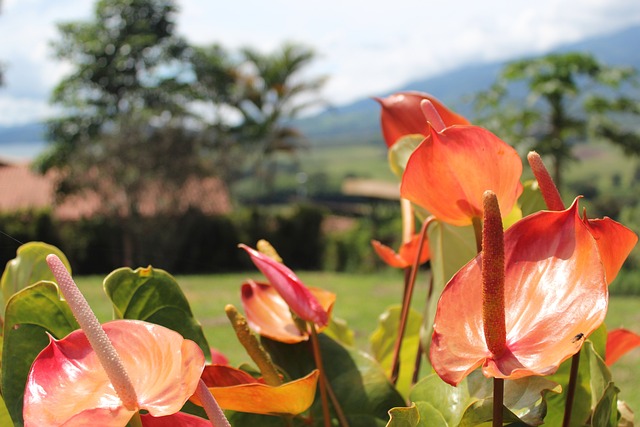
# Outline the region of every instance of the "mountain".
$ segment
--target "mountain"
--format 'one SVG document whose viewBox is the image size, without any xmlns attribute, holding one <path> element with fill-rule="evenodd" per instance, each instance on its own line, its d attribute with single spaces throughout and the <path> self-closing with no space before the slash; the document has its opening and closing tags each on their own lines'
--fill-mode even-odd
<svg viewBox="0 0 640 427">
<path fill-rule="evenodd" d="M 314 116 L 297 120 L 296 124 L 313 144 L 343 144 L 351 142 L 381 142 L 379 127 L 379 106 L 373 99 L 363 99 L 346 105 L 329 109 Z M 412 90 L 427 92 L 435 96 L 457 112 L 469 117 L 473 116 L 472 103 L 474 94 L 489 88 L 507 61 L 467 65 L 440 75 L 412 81 L 388 92 L 372 95 L 378 97 L 384 97 L 394 92 Z M 631 66 L 640 70 L 640 26 L 635 26 L 617 32 L 563 45 L 550 51 L 560 53 L 574 51 L 591 53 L 603 64 L 621 66 Z"/>
<path fill-rule="evenodd" d="M 12 126 L 0 126 L 0 145 L 9 143 L 13 144 L 18 143 L 38 143 L 44 140 L 45 129 L 44 124 L 38 123 L 29 123 L 24 125 Z"/>
</svg>

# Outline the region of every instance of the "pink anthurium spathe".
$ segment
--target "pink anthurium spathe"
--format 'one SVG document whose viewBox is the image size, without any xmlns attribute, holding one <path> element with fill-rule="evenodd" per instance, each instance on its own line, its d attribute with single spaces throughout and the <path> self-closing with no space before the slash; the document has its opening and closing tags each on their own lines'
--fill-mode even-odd
<svg viewBox="0 0 640 427">
<path fill-rule="evenodd" d="M 608 332 L 607 337 L 605 355 L 605 362 L 607 366 L 613 365 L 617 360 L 628 352 L 639 346 L 640 348 L 640 335 L 626 329 L 621 328 L 619 329 L 615 329 Z"/>
<path fill-rule="evenodd" d="M 309 339 L 309 332 L 300 330 L 296 324 L 286 303 L 274 287 L 269 284 L 256 282 L 249 280 L 242 285 L 241 292 L 242 303 L 249 326 L 259 334 L 274 340 L 285 343 L 298 343 Z M 337 295 L 333 293 L 319 288 L 309 287 L 309 291 L 314 295 L 326 312 L 330 314 Z M 322 331 L 326 325 L 316 325 L 318 332 Z"/>
<path fill-rule="evenodd" d="M 317 299 L 292 271 L 282 263 L 275 260 L 270 257 L 243 244 L 238 245 L 250 255 L 252 261 L 268 280 L 293 312 L 304 321 L 309 321 L 321 326 L 327 326 L 329 319 L 327 312 L 322 306 Z"/>
<path fill-rule="evenodd" d="M 223 409 L 260 414 L 289 415 L 297 415 L 307 410 L 312 404 L 314 400 L 320 371 L 316 370 L 304 377 L 278 386 L 270 386 L 243 371 L 228 366 L 216 365 L 210 365 L 205 367 L 202 378 L 207 387 L 218 403 Z M 200 404 L 199 399 L 195 396 L 190 399 L 196 404 Z"/>
<path fill-rule="evenodd" d="M 450 110 L 434 97 L 428 94 L 419 92 L 409 91 L 407 92 L 399 92 L 382 99 L 376 98 L 382 107 L 381 114 L 381 126 L 384 139 L 387 146 L 390 147 L 394 145 L 398 139 L 404 136 L 414 134 L 420 134 L 426 136 L 428 132 L 427 120 L 421 107 L 421 102 L 427 100 L 431 102 L 444 122 L 445 126 L 460 125 L 470 125 L 469 121 Z"/>
<path fill-rule="evenodd" d="M 126 408 L 115 391 L 111 382 L 82 330 L 77 330 L 60 340 L 51 339 L 50 343 L 35 360 L 28 377 L 24 399 L 24 414 L 25 426 L 97 425 L 106 426 L 124 426 L 138 410 L 144 409 L 153 417 L 167 416 L 178 412 L 195 390 L 204 366 L 204 354 L 194 341 L 186 340 L 176 332 L 155 324 L 134 320 L 117 320 L 101 325 L 118 353 L 130 377 L 137 396 L 135 408 Z M 175 419 L 173 425 L 181 425 Z"/>
<path fill-rule="evenodd" d="M 426 138 L 414 151 L 409 158 L 402 178 L 401 189 L 401 196 L 424 208 L 441 221 L 458 226 L 470 225 L 475 218 L 482 218 L 482 199 L 484 191 L 491 190 L 496 194 L 502 214 L 506 215 L 510 213 L 523 189 L 520 179 L 522 172 L 522 163 L 516 150 L 485 129 L 474 126 L 456 126 L 440 128 L 430 124 Z"/>
<path fill-rule="evenodd" d="M 388 265 L 395 268 L 405 268 L 409 267 L 415 262 L 420 242 L 421 234 L 415 234 L 408 242 L 401 245 L 398 252 L 376 240 L 372 240 L 371 244 L 379 257 Z M 425 237 L 418 262 L 421 265 L 428 261 L 430 257 L 430 252 L 428 244 Z"/>
<path fill-rule="evenodd" d="M 484 331 L 482 299 L 481 272 L 482 252 L 457 272 L 446 286 L 439 300 L 435 320 L 430 357 L 433 367 L 440 377 L 449 384 L 456 385 L 474 369 L 481 366 L 484 374 L 489 377 L 512 379 L 533 375 L 547 375 L 555 372 L 561 363 L 579 351 L 583 338 L 595 330 L 604 320 L 608 303 L 608 292 L 604 269 L 596 242 L 578 214 L 577 199 L 569 209 L 562 211 L 542 211 L 524 218 L 509 228 L 504 235 L 504 264 L 505 350 L 495 356 L 488 348 Z"/>
</svg>

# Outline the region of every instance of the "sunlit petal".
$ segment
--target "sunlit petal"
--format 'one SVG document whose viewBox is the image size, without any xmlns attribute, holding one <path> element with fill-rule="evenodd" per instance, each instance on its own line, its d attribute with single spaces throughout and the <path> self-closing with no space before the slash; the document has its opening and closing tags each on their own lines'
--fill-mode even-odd
<svg viewBox="0 0 640 427">
<path fill-rule="evenodd" d="M 471 124 L 465 118 L 453 112 L 446 107 L 434 97 L 428 94 L 417 92 L 399 92 L 382 99 L 375 99 L 380 103 L 382 108 L 381 115 L 381 126 L 384 139 L 387 146 L 390 147 L 400 138 L 406 135 L 415 134 L 421 134 L 426 136 L 428 133 L 427 121 L 419 104 L 424 100 L 429 100 L 434 106 L 446 126 Z"/>
<path fill-rule="evenodd" d="M 249 326 L 259 334 L 280 342 L 289 343 L 296 343 L 308 340 L 308 334 L 299 330 L 295 324 L 288 306 L 272 285 L 259 283 L 249 280 L 243 285 L 241 290 L 242 302 Z M 336 298 L 335 294 L 325 290 L 311 287 L 309 291 L 314 295 L 326 312 L 330 314 Z M 320 332 L 326 326 L 316 325 Z"/>
<path fill-rule="evenodd" d="M 616 329 L 610 331 L 607 336 L 605 359 L 606 366 L 610 366 L 616 362 L 621 357 L 633 349 L 640 346 L 640 335 L 626 329 Z"/>
<path fill-rule="evenodd" d="M 417 234 L 412 237 L 410 241 L 401 245 L 399 252 L 396 252 L 389 247 L 376 240 L 372 240 L 371 244 L 378 256 L 388 265 L 395 268 L 403 268 L 410 267 L 415 261 L 420 241 L 420 234 Z M 429 260 L 430 254 L 428 242 L 425 238 L 419 260 L 419 264 L 422 264 Z"/>
<path fill-rule="evenodd" d="M 319 371 L 315 370 L 303 378 L 275 387 L 253 380 L 243 385 L 238 380 L 242 375 L 233 374 L 231 379 L 239 384 L 230 386 L 217 384 L 216 379 L 223 375 L 231 375 L 230 371 L 234 368 L 215 366 L 207 366 L 203 375 L 203 380 L 222 409 L 261 414 L 289 414 L 293 415 L 301 413 L 308 409 L 314 401 Z M 224 368 L 224 371 L 211 374 L 207 372 L 210 370 L 219 370 Z M 195 403 L 200 404 L 195 395 L 191 400 Z"/>
<path fill-rule="evenodd" d="M 579 217 L 577 201 L 566 211 L 543 211 L 525 218 L 515 224 L 505 232 L 505 298 L 507 342 L 507 351 L 498 358 L 492 357 L 485 342 L 482 317 L 481 272 L 481 254 L 461 269 L 450 281 L 441 296 L 437 310 L 430 356 L 435 370 L 448 383 L 457 384 L 475 367 L 482 366 L 486 376 L 514 379 L 530 375 L 546 375 L 555 372 L 560 363 L 573 355 L 581 348 L 582 337 L 587 336 L 601 324 L 606 313 L 608 294 L 604 273 L 595 241 Z"/>
<path fill-rule="evenodd" d="M 592 219 L 584 221 L 596 241 L 605 270 L 606 278 L 609 284 L 614 280 L 627 257 L 635 246 L 638 240 L 637 235 L 631 230 L 619 223 L 607 217 L 600 219 Z"/>
<path fill-rule="evenodd" d="M 24 411 L 25 425 L 40 426 L 68 425 L 124 425 L 133 413 L 123 407 L 98 359 L 81 330 L 76 330 L 61 340 L 52 340 L 35 360 L 28 377 L 24 400 Z M 178 411 L 194 391 L 204 366 L 204 356 L 199 347 L 176 332 L 155 324 L 132 320 L 118 320 L 103 324 L 103 328 L 119 354 L 131 378 L 138 397 L 138 409 L 144 409 L 156 416 L 168 415 Z"/>
<path fill-rule="evenodd" d="M 323 326 L 328 324 L 328 315 L 317 299 L 290 269 L 283 264 L 245 245 L 238 245 L 248 253 L 256 266 L 263 274 L 286 302 L 289 307 L 297 316 L 306 321 L 310 321 Z"/>
<path fill-rule="evenodd" d="M 518 154 L 513 148 L 485 129 L 473 126 L 453 126 L 439 133 L 431 129 L 426 139 L 415 149 L 408 162 L 402 179 L 401 196 L 423 207 L 441 221 L 460 226 L 471 224 L 474 217 L 482 218 L 482 196 L 485 190 L 492 190 L 497 196 L 501 213 L 506 214 L 511 211 L 523 189 L 520 180 L 522 172 L 522 163 Z"/>
</svg>

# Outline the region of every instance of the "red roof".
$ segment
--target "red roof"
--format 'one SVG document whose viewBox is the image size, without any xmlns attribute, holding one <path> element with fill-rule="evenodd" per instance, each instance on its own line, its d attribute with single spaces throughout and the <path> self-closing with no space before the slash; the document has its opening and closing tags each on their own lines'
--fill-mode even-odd
<svg viewBox="0 0 640 427">
<path fill-rule="evenodd" d="M 113 201 L 116 206 L 121 198 L 116 196 L 114 200 L 101 200 L 96 192 L 86 192 L 81 195 L 74 195 L 66 197 L 62 203 L 56 204 L 54 179 L 52 174 L 41 175 L 31 170 L 29 164 L 0 161 L 0 212 L 11 212 L 28 209 L 40 209 L 52 207 L 54 216 L 59 219 L 66 220 L 74 220 L 90 217 L 107 208 L 106 204 Z M 227 190 L 221 181 L 213 177 L 199 178 L 192 178 L 182 187 L 179 202 L 179 211 L 183 212 L 190 208 L 195 208 L 208 215 L 226 214 L 232 210 Z M 159 204 L 176 198 L 163 198 L 162 188 L 157 188 L 156 191 L 148 191 L 148 196 L 142 200 L 140 210 L 142 215 L 150 216 L 162 209 Z"/>
</svg>

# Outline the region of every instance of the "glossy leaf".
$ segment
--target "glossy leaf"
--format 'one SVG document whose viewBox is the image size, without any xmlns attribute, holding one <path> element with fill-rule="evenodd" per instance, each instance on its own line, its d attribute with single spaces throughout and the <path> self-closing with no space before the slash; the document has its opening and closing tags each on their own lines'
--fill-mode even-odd
<svg viewBox="0 0 640 427">
<path fill-rule="evenodd" d="M 3 398 L 15 426 L 23 426 L 23 396 L 29 370 L 36 357 L 49 343 L 48 333 L 60 339 L 79 327 L 66 302 L 62 300 L 58 288 L 54 283 L 42 281 L 23 289 L 11 297 L 6 306 L 4 330 L 2 374 L 1 382 Z"/>
<path fill-rule="evenodd" d="M 425 138 L 425 136 L 421 134 L 411 134 L 403 136 L 399 139 L 396 142 L 388 151 L 388 160 L 390 168 L 394 174 L 401 178 L 407 163 L 412 153 Z"/>
<path fill-rule="evenodd" d="M 493 395 L 493 381 L 483 376 L 478 370 L 466 377 L 456 388 L 445 383 L 435 374 L 431 374 L 419 382 L 413 389 L 410 397 L 413 402 L 419 403 L 424 402 L 428 403 L 441 414 L 448 426 L 472 426 L 484 423 L 492 419 Z M 510 381 L 505 381 L 504 402 L 504 416 L 506 422 L 524 422 L 530 425 L 538 425 L 542 423 L 546 413 L 546 397 L 549 392 L 557 393 L 560 389 L 558 385 L 541 377 L 531 377 Z"/>
<path fill-rule="evenodd" d="M 430 404 L 426 402 L 412 402 L 410 407 L 392 408 L 389 412 L 391 418 L 386 427 L 448 427 L 446 422 L 441 413 Z"/>
<path fill-rule="evenodd" d="M 415 150 L 409 159 L 402 178 L 401 196 L 424 208 L 440 220 L 456 226 L 470 225 L 473 218 L 482 218 L 482 195 L 487 190 L 493 191 L 497 196 L 501 213 L 509 214 L 523 190 L 519 181 L 522 173 L 522 162 L 517 152 L 513 148 L 485 129 L 473 126 L 454 126 L 438 132 L 432 129 L 427 137 Z"/>
<path fill-rule="evenodd" d="M 91 347 L 83 331 L 78 329 L 60 340 L 53 339 L 34 361 L 28 377 L 24 400 L 24 412 L 25 426 L 60 426 L 69 423 L 73 425 L 124 425 L 137 410 L 144 409 L 154 416 L 164 416 L 178 412 L 195 390 L 204 366 L 204 356 L 194 341 L 186 340 L 174 331 L 152 323 L 130 320 L 117 320 L 105 323 L 102 327 L 118 353 L 131 380 L 137 395 L 137 408 L 125 408 L 115 391 L 95 352 Z"/>
<path fill-rule="evenodd" d="M 353 346 L 355 342 L 355 332 L 350 328 L 345 320 L 332 316 L 329 325 L 323 332 L 326 335 L 335 341 L 343 345 L 349 346 Z"/>
<path fill-rule="evenodd" d="M 391 407 L 404 406 L 404 400 L 390 383 L 385 374 L 377 363 L 364 354 L 349 348 L 345 348 L 324 334 L 320 334 L 319 339 L 326 375 L 349 421 L 350 427 L 384 426 L 388 420 L 387 412 Z M 309 342 L 290 345 L 280 343 L 263 338 L 263 344 L 272 357 L 275 365 L 286 367 L 288 374 L 293 378 L 301 378 L 316 368 Z M 316 424 L 321 425 L 322 411 L 318 395 L 311 409 L 311 416 Z"/>
<path fill-rule="evenodd" d="M 388 147 L 392 147 L 400 137 L 410 134 L 418 134 L 427 135 L 428 131 L 427 126 L 427 120 L 421 107 L 421 102 L 425 100 L 430 101 L 446 126 L 450 126 L 458 124 L 465 125 L 471 124 L 464 117 L 457 114 L 445 107 L 441 102 L 431 95 L 424 93 L 412 91 L 395 93 L 383 99 L 375 99 L 380 103 L 382 108 L 381 115 L 381 126 L 384 139 Z"/>
<path fill-rule="evenodd" d="M 307 410 L 313 403 L 316 391 L 319 371 L 315 370 L 303 378 L 285 383 L 280 386 L 273 387 L 258 381 L 247 373 L 230 367 L 213 365 L 205 368 L 202 378 L 222 409 L 259 414 L 290 415 L 297 415 Z M 191 400 L 197 404 L 201 404 L 195 395 Z"/>
<path fill-rule="evenodd" d="M 295 323 L 288 305 L 274 287 L 266 283 L 258 283 L 250 280 L 243 284 L 241 289 L 242 303 L 249 326 L 259 334 L 284 343 L 294 343 L 305 341 L 309 338 L 309 333 L 298 328 Z M 309 287 L 309 291 L 317 300 L 328 315 L 331 313 L 336 297 L 334 293 L 318 288 Z M 316 326 L 321 332 L 327 325 L 317 325 Z"/>
<path fill-rule="evenodd" d="M 378 326 L 370 338 L 372 355 L 380 364 L 389 377 L 392 369 L 394 348 L 397 338 L 401 308 L 400 306 L 392 306 L 380 315 Z M 413 309 L 410 309 L 404 337 L 400 354 L 400 370 L 396 387 L 404 396 L 408 396 L 412 383 L 412 378 L 417 354 L 420 343 L 420 330 L 422 322 L 422 315 Z"/>
<path fill-rule="evenodd" d="M 587 336 L 602 324 L 609 299 L 603 269 L 595 242 L 579 217 L 577 201 L 566 211 L 544 211 L 524 218 L 505 232 L 505 293 L 507 350 L 497 357 L 492 355 L 485 342 L 482 317 L 481 290 L 481 254 L 460 270 L 447 285 L 438 303 L 430 357 L 433 367 L 445 381 L 455 385 L 467 374 L 481 365 L 486 376 L 515 379 L 530 375 L 547 375 L 553 373 L 561 363 L 580 349 L 582 336 Z"/>
<path fill-rule="evenodd" d="M 539 187 L 537 181 L 533 180 L 528 180 L 523 183 L 523 191 L 518 201 L 523 217 L 543 210 L 547 210 L 547 207 Z"/>
<path fill-rule="evenodd" d="M 611 366 L 613 364 L 621 357 L 628 352 L 637 347 L 640 347 L 640 336 L 629 330 L 620 328 L 620 329 L 611 330 L 607 335 L 606 348 L 606 356 L 605 361 L 607 366 Z"/>
<path fill-rule="evenodd" d="M 0 282 L 5 305 L 9 300 L 11 296 L 22 289 L 39 281 L 55 281 L 45 259 L 48 254 L 55 254 L 60 258 L 67 269 L 71 271 L 69 263 L 64 254 L 57 247 L 41 242 L 29 242 L 18 247 L 16 257 L 8 262 L 6 266 Z"/>
<path fill-rule="evenodd" d="M 141 320 L 160 325 L 176 331 L 185 338 L 197 343 L 202 350 L 207 360 L 211 359 L 210 349 L 203 332 L 202 327 L 194 317 L 186 297 L 173 276 L 161 269 L 156 269 L 149 267 L 133 270 L 129 268 L 120 268 L 109 274 L 104 280 L 104 288 L 107 295 L 112 301 L 115 319 L 128 319 Z"/>
</svg>

